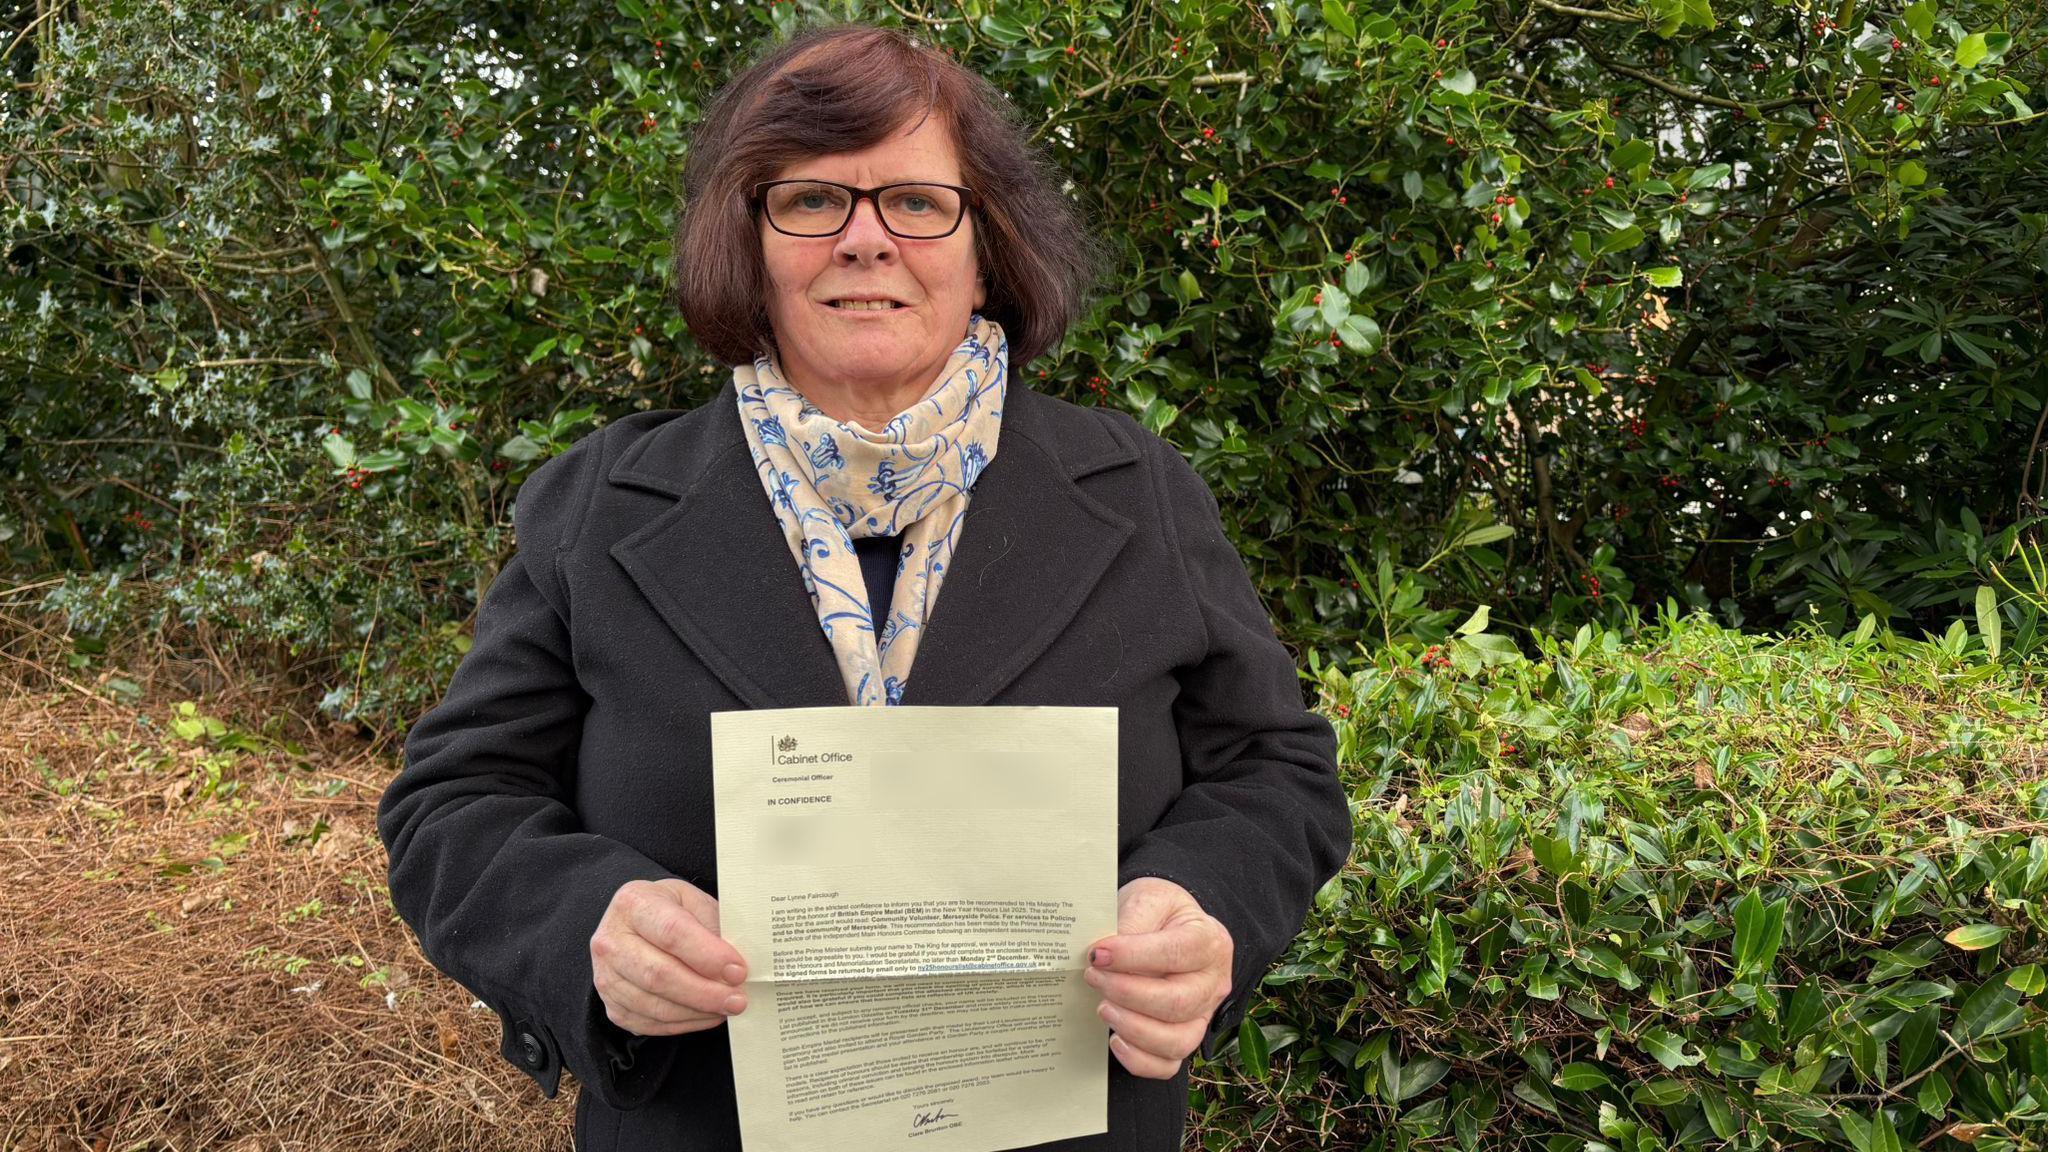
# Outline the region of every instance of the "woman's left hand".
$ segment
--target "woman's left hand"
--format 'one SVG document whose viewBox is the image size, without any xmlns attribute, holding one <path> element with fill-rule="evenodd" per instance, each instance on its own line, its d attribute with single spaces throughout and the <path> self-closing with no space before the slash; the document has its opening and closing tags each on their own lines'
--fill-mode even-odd
<svg viewBox="0 0 2048 1152">
<path fill-rule="evenodd" d="M 1097 1012 L 1112 1029 L 1111 1048 L 1125 1068 L 1137 1077 L 1171 1079 L 1185 1058 L 1200 1047 L 1213 1013 L 1230 994 L 1234 943 L 1225 925 L 1206 913 L 1183 887 L 1158 877 L 1139 877 L 1120 887 L 1118 894 L 1118 934 L 1095 942 L 1083 977 L 1105 997 Z"/>
</svg>

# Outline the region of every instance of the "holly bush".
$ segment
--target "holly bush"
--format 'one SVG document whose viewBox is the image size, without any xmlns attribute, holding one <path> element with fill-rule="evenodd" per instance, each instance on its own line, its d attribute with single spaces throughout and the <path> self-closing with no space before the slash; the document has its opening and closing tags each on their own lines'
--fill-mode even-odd
<svg viewBox="0 0 2048 1152">
<path fill-rule="evenodd" d="M 811 23 L 857 18 L 909 26 L 1006 91 L 1118 257 L 1085 319 L 1019 378 L 1051 394 L 1129 410 L 1184 449 L 1211 485 L 1286 638 L 1306 655 L 1438 640 L 1480 602 L 1505 626 L 1564 627 L 1672 598 L 1736 626 L 1932 624 L 1988 586 L 2018 659 L 2041 650 L 2040 616 L 2004 570 L 2042 517 L 2047 185 L 2042 7 L 1994 0 L 1810 4 L 1705 0 L 1346 0 L 1249 6 L 1190 3 L 566 3 L 496 10 L 428 0 L 411 5 L 112 5 L 51 9 L 4 41 L 14 84 L 0 94 L 1 368 L 14 400 L 0 416 L 0 545 L 74 630 L 83 664 L 121 623 L 265 652 L 324 687 L 333 714 L 404 717 L 434 697 L 464 646 L 468 618 L 510 547 L 509 506 L 532 467 L 612 415 L 700 403 L 726 384 L 664 298 L 680 163 L 704 99 L 766 43 Z"/>
<path fill-rule="evenodd" d="M 1268 973 L 1231 1046 L 1196 1073 L 1195 1128 L 1203 1148 L 1525 1148 L 1556 1152 L 1644 1152 L 1675 1148 L 2023 1151 L 2048 1141 L 2048 711 L 2043 675 L 2004 668 L 1959 620 L 1938 640 L 1908 641 L 1865 621 L 1839 639 L 1803 623 L 1784 641 L 1731 631 L 1672 604 L 1630 637 L 1587 623 L 1568 638 L 1538 633 L 1534 660 L 1475 619 L 1435 651 L 1380 649 L 1364 667 L 1317 669 L 1323 705 L 1337 723 L 1356 814 L 1353 858 L 1322 890 L 1287 958 Z"/>
</svg>

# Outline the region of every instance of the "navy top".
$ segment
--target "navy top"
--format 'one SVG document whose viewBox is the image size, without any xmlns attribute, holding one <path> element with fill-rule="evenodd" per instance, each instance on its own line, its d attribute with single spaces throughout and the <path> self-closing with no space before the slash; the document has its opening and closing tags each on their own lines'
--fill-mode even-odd
<svg viewBox="0 0 2048 1152">
<path fill-rule="evenodd" d="M 891 603 L 901 542 L 901 535 L 858 539 L 854 542 L 866 587 L 877 639 L 885 629 Z"/>
</svg>

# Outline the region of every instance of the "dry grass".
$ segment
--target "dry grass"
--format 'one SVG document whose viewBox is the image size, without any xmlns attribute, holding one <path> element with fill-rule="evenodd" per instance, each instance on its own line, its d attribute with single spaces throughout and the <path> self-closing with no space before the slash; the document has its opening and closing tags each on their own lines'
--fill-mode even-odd
<svg viewBox="0 0 2048 1152">
<path fill-rule="evenodd" d="M 498 1056 L 499 1019 L 425 961 L 385 895 L 386 857 L 373 825 L 376 801 L 396 766 L 395 748 L 301 718 L 249 687 L 198 705 L 262 747 L 254 751 L 210 753 L 170 731 L 183 692 L 179 670 L 159 660 L 135 706 L 119 705 L 66 671 L 47 648 L 16 632 L 0 650 L 0 1083 L 0 1150 L 567 1148 L 575 1091 L 545 1101 L 532 1081 Z M 222 785 L 204 798 L 211 755 Z"/>
</svg>

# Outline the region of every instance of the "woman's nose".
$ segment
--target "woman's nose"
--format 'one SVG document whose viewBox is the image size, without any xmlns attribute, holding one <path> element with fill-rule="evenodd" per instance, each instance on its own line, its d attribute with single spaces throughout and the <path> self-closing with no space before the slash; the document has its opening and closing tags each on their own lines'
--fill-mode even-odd
<svg viewBox="0 0 2048 1152">
<path fill-rule="evenodd" d="M 856 203 L 853 214 L 842 231 L 838 247 L 842 251 L 864 258 L 870 258 L 895 249 L 894 237 L 888 233 L 881 221 L 878 209 L 871 198 L 865 198 Z"/>
</svg>

